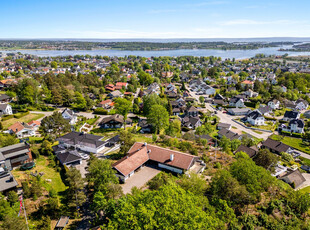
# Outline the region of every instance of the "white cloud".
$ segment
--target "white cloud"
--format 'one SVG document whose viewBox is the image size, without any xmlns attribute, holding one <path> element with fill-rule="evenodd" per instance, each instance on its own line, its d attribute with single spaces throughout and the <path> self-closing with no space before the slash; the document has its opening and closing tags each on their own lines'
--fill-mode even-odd
<svg viewBox="0 0 310 230">
<path fill-rule="evenodd" d="M 266 21 L 262 21 L 243 19 L 236 19 L 238 20 L 233 20 L 222 22 L 221 21 L 220 25 L 225 26 L 242 25 L 286 25 L 299 24 L 303 24 L 307 23 L 306 21 L 302 21 L 286 20 L 282 20 Z"/>
</svg>

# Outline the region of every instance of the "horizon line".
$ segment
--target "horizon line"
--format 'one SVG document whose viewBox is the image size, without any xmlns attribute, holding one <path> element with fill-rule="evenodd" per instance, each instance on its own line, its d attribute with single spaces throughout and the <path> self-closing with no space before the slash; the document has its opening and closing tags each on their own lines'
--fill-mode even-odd
<svg viewBox="0 0 310 230">
<path fill-rule="evenodd" d="M 310 36 L 308 37 L 300 37 L 278 36 L 271 36 L 269 37 L 217 37 L 207 38 L 189 37 L 191 38 L 182 37 L 176 38 L 178 37 L 172 38 L 65 38 L 67 37 L 59 38 L 61 37 L 55 38 L 49 37 L 51 38 L 38 38 L 40 37 L 32 38 L 0 38 L 0 40 L 25 40 L 36 39 L 40 40 L 47 39 L 79 39 L 83 40 L 87 39 L 91 39 L 96 40 L 94 39 L 111 40 L 118 40 L 137 39 L 141 40 L 150 39 L 164 40 L 179 39 L 260 39 L 265 38 L 263 39 L 270 38 L 268 39 L 281 38 L 289 38 L 293 39 L 295 38 L 300 39 L 304 39 L 309 38 L 310 40 Z"/>
</svg>

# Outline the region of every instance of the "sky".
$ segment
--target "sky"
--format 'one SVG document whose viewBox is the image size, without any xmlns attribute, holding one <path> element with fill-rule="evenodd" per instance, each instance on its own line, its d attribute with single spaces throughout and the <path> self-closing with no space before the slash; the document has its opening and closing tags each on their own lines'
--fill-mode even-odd
<svg viewBox="0 0 310 230">
<path fill-rule="evenodd" d="M 310 37 L 310 0 L 304 0 L 190 0 L 80 0 L 0 0 L 0 38 L 99 38 L 103 39 L 122 38 L 238 38 L 276 37 Z"/>
</svg>

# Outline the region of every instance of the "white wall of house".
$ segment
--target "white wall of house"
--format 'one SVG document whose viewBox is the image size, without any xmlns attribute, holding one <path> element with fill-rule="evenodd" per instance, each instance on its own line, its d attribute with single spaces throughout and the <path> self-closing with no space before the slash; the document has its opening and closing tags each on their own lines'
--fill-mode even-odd
<svg viewBox="0 0 310 230">
<path fill-rule="evenodd" d="M 268 106 L 274 110 L 277 109 L 279 109 L 280 105 L 279 101 L 278 103 L 275 103 L 271 101 L 269 103 L 268 101 Z"/>
<path fill-rule="evenodd" d="M 304 131 L 304 129 L 299 127 L 295 124 L 292 124 L 290 128 L 292 132 L 297 133 L 303 133 Z"/>
<path fill-rule="evenodd" d="M 102 151 L 105 147 L 105 145 L 103 145 L 98 148 L 92 148 L 88 146 L 80 145 L 75 146 L 83 151 L 91 153 L 98 153 Z"/>
<path fill-rule="evenodd" d="M 175 172 L 181 174 L 183 173 L 183 170 L 170 166 L 164 164 L 158 163 L 158 167 L 166 169 L 170 171 Z"/>
<path fill-rule="evenodd" d="M 247 121 L 252 125 L 254 126 L 258 126 L 265 125 L 264 118 L 265 117 L 259 117 L 255 119 L 255 120 L 249 117 L 248 117 Z"/>
</svg>

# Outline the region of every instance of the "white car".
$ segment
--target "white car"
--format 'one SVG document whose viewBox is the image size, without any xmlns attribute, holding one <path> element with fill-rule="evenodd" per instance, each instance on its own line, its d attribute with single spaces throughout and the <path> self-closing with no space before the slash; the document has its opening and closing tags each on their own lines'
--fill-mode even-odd
<svg viewBox="0 0 310 230">
<path fill-rule="evenodd" d="M 89 159 L 89 155 L 85 153 L 83 154 L 81 154 L 82 159 L 86 160 Z"/>
</svg>

